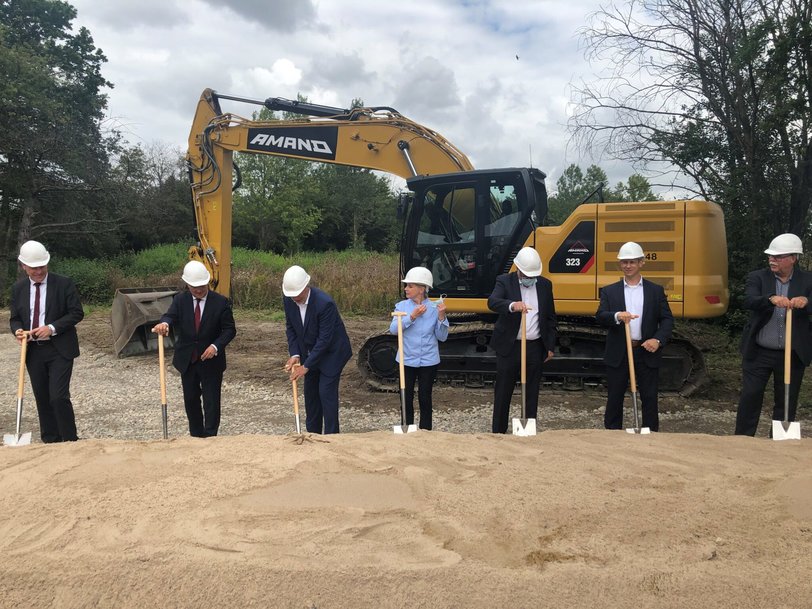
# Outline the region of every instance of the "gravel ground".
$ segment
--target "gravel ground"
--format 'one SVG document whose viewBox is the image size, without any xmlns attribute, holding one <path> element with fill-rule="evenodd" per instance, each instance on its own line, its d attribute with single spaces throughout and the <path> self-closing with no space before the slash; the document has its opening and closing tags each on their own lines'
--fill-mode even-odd
<svg viewBox="0 0 812 609">
<path fill-rule="evenodd" d="M 109 322 L 106 313 L 93 313 L 78 326 L 82 355 L 76 360 L 71 388 L 79 435 L 83 438 L 101 438 L 147 440 L 161 438 L 161 414 L 157 354 L 118 359 L 112 354 Z M 223 386 L 221 435 L 251 433 L 280 435 L 294 432 L 291 384 L 281 370 L 284 359 L 284 323 L 244 320 L 238 315 L 238 337 L 229 349 L 229 365 Z M 399 395 L 368 390 L 350 361 L 342 378 L 340 419 L 342 432 L 365 432 L 391 429 L 399 420 Z M 455 433 L 477 433 L 490 431 L 493 390 L 438 386 L 434 390 L 434 429 Z M 660 406 L 662 431 L 705 433 L 721 435 L 731 434 L 735 418 L 735 398 L 716 402 L 677 397 L 663 397 Z M 540 400 L 539 429 L 601 428 L 605 395 L 598 390 L 571 393 L 545 387 Z M 0 362 L 5 378 L 0 387 L 0 427 L 4 433 L 14 432 L 19 350 L 11 334 L 0 339 Z M 188 433 L 178 372 L 167 364 L 167 395 L 170 436 L 182 436 Z M 356 319 L 347 323 L 355 349 L 382 320 Z M 23 430 L 33 431 L 34 441 L 39 439 L 34 399 L 27 381 Z M 801 422 L 808 428 L 810 409 L 801 409 Z M 763 417 L 759 435 L 767 435 L 768 417 Z M 304 426 L 304 403 L 300 394 L 301 419 Z M 518 409 L 519 390 L 514 396 L 514 408 Z"/>
</svg>

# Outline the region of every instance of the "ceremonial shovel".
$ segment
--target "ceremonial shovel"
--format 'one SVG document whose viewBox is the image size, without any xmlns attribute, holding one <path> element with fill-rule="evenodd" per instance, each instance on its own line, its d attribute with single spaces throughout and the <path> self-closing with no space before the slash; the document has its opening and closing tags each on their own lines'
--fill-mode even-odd
<svg viewBox="0 0 812 609">
<path fill-rule="evenodd" d="M 512 423 L 512 430 L 513 435 L 522 436 L 536 436 L 536 418 L 526 419 L 526 359 L 526 310 L 522 310 L 521 319 L 521 418 L 513 418 Z"/>
<path fill-rule="evenodd" d="M 772 436 L 773 440 L 801 439 L 800 422 L 789 422 L 789 410 L 791 371 L 792 335 L 792 308 L 788 308 L 786 313 L 785 332 L 784 375 L 784 421 L 772 420 Z"/>
<path fill-rule="evenodd" d="M 640 434 L 650 434 L 650 429 L 647 427 L 640 427 L 638 408 L 638 396 L 633 355 L 632 342 L 629 322 L 625 322 L 625 330 L 627 350 L 627 356 L 629 367 L 630 387 L 633 403 L 634 428 L 626 428 L 627 433 Z"/>
<path fill-rule="evenodd" d="M 165 365 L 165 356 L 164 339 L 163 335 L 158 334 L 159 373 L 162 411 L 162 417 L 163 439 L 168 439 L 168 427 L 167 404 L 166 386 Z"/>
<path fill-rule="evenodd" d="M 27 432 L 23 434 L 20 433 L 23 405 L 23 393 L 25 373 L 25 366 L 28 338 L 28 332 L 24 332 L 23 339 L 21 345 L 21 352 L 19 370 L 17 396 L 16 434 L 4 434 L 3 440 L 4 446 L 18 446 L 29 445 L 31 442 L 31 433 Z"/>
<path fill-rule="evenodd" d="M 406 420 L 405 376 L 404 367 L 403 338 L 402 318 L 407 313 L 401 312 L 395 312 L 391 314 L 397 318 L 398 336 L 399 370 L 400 395 L 401 409 L 401 425 L 392 427 L 395 434 L 404 434 L 418 431 L 415 424 L 406 425 Z"/>
</svg>

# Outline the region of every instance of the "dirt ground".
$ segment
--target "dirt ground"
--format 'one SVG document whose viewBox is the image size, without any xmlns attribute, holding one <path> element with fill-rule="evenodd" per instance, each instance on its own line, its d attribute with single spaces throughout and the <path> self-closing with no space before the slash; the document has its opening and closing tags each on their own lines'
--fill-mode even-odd
<svg viewBox="0 0 812 609">
<path fill-rule="evenodd" d="M 35 436 L 30 446 L 0 449 L 0 608 L 278 607 L 295 609 L 440 608 L 703 609 L 707 607 L 802 609 L 812 608 L 812 584 L 807 576 L 812 541 L 812 440 L 781 442 L 731 436 L 736 398 L 714 387 L 715 399 L 667 397 L 662 403 L 662 433 L 642 436 L 601 429 L 603 397 L 599 392 L 543 391 L 537 437 L 489 434 L 492 390 L 436 387 L 435 431 L 395 436 L 398 395 L 369 391 L 351 364 L 342 380 L 341 433 L 336 436 L 292 435 L 291 386 L 280 369 L 286 357 L 283 323 L 238 314 L 238 337 L 230 349 L 220 436 L 203 440 L 187 436 L 177 373 L 168 370 L 169 441 L 161 440 L 156 357 L 114 358 L 106 312 L 95 312 L 79 325 L 82 354 L 75 364 L 72 390 L 81 442 L 41 445 L 32 399 L 28 398 L 23 424 Z M 13 431 L 18 347 L 9 333 L 0 340 L 0 429 Z M 347 319 L 356 350 L 367 335 L 386 327 L 385 319 Z M 805 437 L 811 424 L 802 419 Z"/>
</svg>

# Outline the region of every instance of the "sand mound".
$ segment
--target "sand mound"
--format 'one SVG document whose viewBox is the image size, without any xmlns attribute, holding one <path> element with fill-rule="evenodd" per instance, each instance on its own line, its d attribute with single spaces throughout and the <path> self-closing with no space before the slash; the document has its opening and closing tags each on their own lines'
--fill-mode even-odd
<svg viewBox="0 0 812 609">
<path fill-rule="evenodd" d="M 73 444 L 0 449 L 0 557 L 3 607 L 283 607 L 331 609 L 345 607 L 738 607 L 811 607 L 812 589 L 808 576 L 812 546 L 812 440 L 778 443 L 760 439 L 680 434 L 633 436 L 616 431 L 547 431 L 534 438 L 424 433 L 398 437 L 386 432 L 316 437 L 297 445 L 293 437 L 243 436 L 146 442 L 89 440 Z"/>
</svg>

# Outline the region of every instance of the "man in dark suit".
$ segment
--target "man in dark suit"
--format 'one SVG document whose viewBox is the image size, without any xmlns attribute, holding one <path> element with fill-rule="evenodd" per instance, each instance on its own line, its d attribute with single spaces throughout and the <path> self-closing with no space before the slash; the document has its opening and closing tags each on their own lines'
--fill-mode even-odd
<svg viewBox="0 0 812 609">
<path fill-rule="evenodd" d="M 330 434 L 339 432 L 338 394 L 340 374 L 352 354 L 350 343 L 343 322 L 331 297 L 321 290 L 309 286 L 310 277 L 301 266 L 292 266 L 284 273 L 282 289 L 284 296 L 283 300 L 286 319 L 286 332 L 290 356 L 284 368 L 290 371 L 292 380 L 304 377 L 306 428 L 308 432 Z"/>
<path fill-rule="evenodd" d="M 622 429 L 624 396 L 629 379 L 629 367 L 624 324 L 630 324 L 636 380 L 642 404 L 642 426 L 654 431 L 659 430 L 658 399 L 659 371 L 662 349 L 671 337 L 673 326 L 673 317 L 663 287 L 650 281 L 644 281 L 641 274 L 645 261 L 644 253 L 639 243 L 629 242 L 622 245 L 617 256 L 624 278 L 601 289 L 599 308 L 596 313 L 597 321 L 608 328 L 604 360 L 606 366 L 608 394 L 604 421 L 605 429 Z"/>
<path fill-rule="evenodd" d="M 185 408 L 189 424 L 190 435 L 194 437 L 209 437 L 217 435 L 221 416 L 221 389 L 223 374 L 226 368 L 226 347 L 237 334 L 231 306 L 227 298 L 209 289 L 210 273 L 200 261 L 191 261 L 184 266 L 182 278 L 188 287 L 188 291 L 181 292 L 174 297 L 169 309 L 152 331 L 164 336 L 168 334 L 170 325 L 175 328 L 175 346 L 173 365 L 181 374 Z"/>
<path fill-rule="evenodd" d="M 746 279 L 744 307 L 750 310 L 750 317 L 743 331 L 740 348 L 742 355 L 742 388 L 736 419 L 735 434 L 754 436 L 757 429 L 767 382 L 772 373 L 774 386 L 773 420 L 784 420 L 784 353 L 787 309 L 792 308 L 792 346 L 790 388 L 789 421 L 795 420 L 799 392 L 805 370 L 812 360 L 812 343 L 810 339 L 812 307 L 812 274 L 795 267 L 803 251 L 801 241 L 796 235 L 787 233 L 776 237 L 765 252 L 768 256 L 769 268 L 751 272 Z"/>
<path fill-rule="evenodd" d="M 79 356 L 79 345 L 75 325 L 83 319 L 83 310 L 76 287 L 71 279 L 48 272 L 49 253 L 40 242 L 28 241 L 21 246 L 18 259 L 27 276 L 13 285 L 10 306 L 10 327 L 20 344 L 25 339 L 24 331 L 29 331 L 26 364 L 37 406 L 42 442 L 47 443 L 78 440 L 74 412 L 70 396 L 70 383 L 74 359 Z"/>
<path fill-rule="evenodd" d="M 492 424 L 492 433 L 507 433 L 511 398 L 516 384 L 521 375 L 521 312 L 526 311 L 527 376 L 526 397 L 526 418 L 533 419 L 537 417 L 538 398 L 544 363 L 553 357 L 556 338 L 556 315 L 551 281 L 541 276 L 542 264 L 538 254 L 532 246 L 521 249 L 514 259 L 518 271 L 498 276 L 493 290 L 488 300 L 489 308 L 499 314 L 495 324 L 490 344 L 497 354 L 497 374 L 494 386 L 494 406 Z"/>
</svg>

